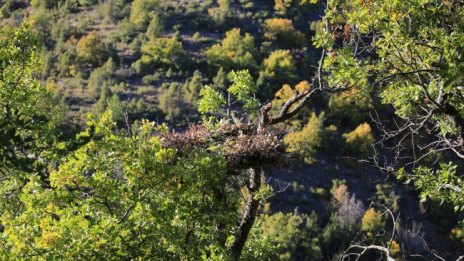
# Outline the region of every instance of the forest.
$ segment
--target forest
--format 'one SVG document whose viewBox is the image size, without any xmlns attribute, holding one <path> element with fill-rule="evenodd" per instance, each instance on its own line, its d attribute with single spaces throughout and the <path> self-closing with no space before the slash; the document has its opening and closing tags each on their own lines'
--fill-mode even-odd
<svg viewBox="0 0 464 261">
<path fill-rule="evenodd" d="M 464 1 L 455 0 L 0 0 L 0 260 L 346 260 L 464 260 L 464 15 Z"/>
</svg>

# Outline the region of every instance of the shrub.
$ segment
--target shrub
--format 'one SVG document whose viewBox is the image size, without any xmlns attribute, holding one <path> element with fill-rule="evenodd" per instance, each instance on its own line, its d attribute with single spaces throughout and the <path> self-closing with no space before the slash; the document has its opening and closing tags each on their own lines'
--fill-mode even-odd
<svg viewBox="0 0 464 261">
<path fill-rule="evenodd" d="M 389 248 L 390 252 L 391 255 L 394 256 L 398 256 L 401 252 L 401 247 L 399 243 L 395 240 L 392 240 L 392 241 Z"/>
<path fill-rule="evenodd" d="M 311 4 L 318 2 L 314 0 L 275 0 L 274 10 L 275 10 L 277 14 L 282 15 L 286 15 L 292 12 L 293 13 L 300 13 L 306 9 Z"/>
<path fill-rule="evenodd" d="M 87 86 L 88 91 L 89 95 L 95 97 L 99 95 L 101 91 L 101 89 L 105 82 L 108 84 L 112 85 L 116 82 L 113 80 L 115 69 L 116 71 L 116 66 L 112 59 L 111 58 L 103 65 L 104 66 L 94 69 L 90 75 Z"/>
<path fill-rule="evenodd" d="M 274 110 L 280 110 L 284 104 L 286 102 L 295 95 L 295 91 L 299 93 L 300 94 L 306 91 L 310 90 L 311 86 L 308 81 L 302 81 L 295 86 L 295 88 L 293 88 L 289 85 L 288 84 L 284 84 L 281 89 L 280 89 L 275 93 L 274 98 L 272 101 L 272 105 Z M 292 106 L 290 109 L 293 108 Z"/>
<path fill-rule="evenodd" d="M 352 230 L 340 223 L 339 216 L 336 213 L 332 214 L 328 223 L 323 229 L 319 235 L 321 244 L 322 253 L 326 261 L 327 260 L 339 260 L 336 258 L 340 252 L 346 249 L 351 244 L 353 239 L 355 235 L 353 230 Z"/>
<path fill-rule="evenodd" d="M 367 123 L 361 123 L 356 129 L 351 132 L 343 134 L 348 152 L 356 154 L 360 156 L 368 156 L 373 153 L 372 144 L 374 142 L 374 138 L 371 132 L 371 126 Z"/>
<path fill-rule="evenodd" d="M 216 76 L 213 79 L 213 83 L 214 87 L 218 90 L 225 90 L 226 88 L 226 82 L 227 80 L 225 72 L 223 68 L 221 67 L 217 72 Z"/>
<path fill-rule="evenodd" d="M 191 78 L 186 82 L 185 87 L 185 94 L 184 98 L 185 102 L 193 107 L 197 106 L 200 90 L 202 89 L 203 85 L 203 78 L 201 72 L 198 70 L 196 70 Z"/>
<path fill-rule="evenodd" d="M 120 121 L 124 119 L 125 107 L 125 106 L 121 101 L 118 95 L 117 94 L 113 94 L 109 100 L 107 102 L 107 110 L 111 110 L 113 112 L 112 115 L 114 121 Z"/>
<path fill-rule="evenodd" d="M 310 193 L 316 197 L 323 199 L 330 199 L 330 195 L 326 189 L 319 187 L 317 188 L 312 188 L 310 189 Z"/>
<path fill-rule="evenodd" d="M 107 108 L 108 100 L 112 95 L 112 93 L 108 85 L 106 84 L 104 84 L 101 88 L 99 99 L 95 105 L 93 109 L 94 113 L 97 115 L 101 115 L 105 112 Z"/>
<path fill-rule="evenodd" d="M 136 27 L 138 29 L 142 31 L 145 30 L 153 15 L 160 11 L 159 0 L 134 0 L 131 5 L 130 20 Z"/>
<path fill-rule="evenodd" d="M 143 54 L 141 59 L 142 63 L 148 65 L 152 64 L 157 65 L 165 65 L 169 67 L 173 66 L 178 68 L 181 66 L 181 62 L 184 51 L 182 43 L 174 37 L 168 38 L 155 38 L 142 45 L 141 50 Z"/>
<path fill-rule="evenodd" d="M 325 118 L 323 112 L 318 116 L 313 112 L 308 122 L 301 131 L 297 131 L 289 133 L 284 139 L 284 141 L 287 146 L 287 151 L 291 153 L 297 153 L 303 157 L 306 163 L 314 163 L 315 160 L 314 157 L 317 150 L 320 146 L 322 141 L 323 133 L 323 125 Z"/>
<path fill-rule="evenodd" d="M 88 6 L 93 5 L 97 3 L 97 0 L 78 0 L 79 4 L 82 6 Z"/>
<path fill-rule="evenodd" d="M 247 33 L 243 36 L 241 36 L 241 31 L 237 28 L 227 31 L 225 38 L 219 43 L 214 45 L 205 51 L 206 58 L 208 63 L 218 68 L 223 67 L 226 71 L 242 69 L 253 69 L 258 67 L 255 58 L 257 51 L 254 44 L 254 37 Z"/>
<path fill-rule="evenodd" d="M 460 221 L 450 232 L 450 238 L 456 247 L 460 250 L 464 250 L 464 222 Z"/>
<path fill-rule="evenodd" d="M 341 184 L 333 191 L 331 191 L 333 196 L 337 203 L 342 203 L 347 200 L 348 194 L 348 188 L 346 184 Z"/>
<path fill-rule="evenodd" d="M 31 6 L 38 8 L 43 7 L 47 9 L 50 9 L 58 7 L 58 4 L 63 1 L 59 0 L 31 0 L 30 2 Z"/>
<path fill-rule="evenodd" d="M 317 221 L 317 216 L 314 212 L 310 215 L 299 215 L 296 213 L 285 213 L 280 212 L 270 215 L 265 214 L 260 216 L 252 230 L 252 236 L 245 246 L 244 257 L 245 260 L 311 260 L 317 260 L 322 258 L 319 242 L 317 235 L 318 231 Z M 257 251 L 251 248 L 253 245 L 262 252 L 267 254 L 266 258 L 255 255 Z M 265 246 L 269 249 L 266 252 Z"/>
<path fill-rule="evenodd" d="M 103 42 L 101 37 L 97 31 L 93 31 L 88 34 L 84 36 L 77 42 L 76 49 L 76 53 L 77 57 L 82 63 L 87 64 L 93 66 L 99 66 L 103 63 L 109 58 L 110 54 L 110 47 Z"/>
<path fill-rule="evenodd" d="M 373 107 L 371 98 L 360 90 L 356 88 L 352 88 L 348 91 L 346 91 L 339 94 L 334 94 L 330 96 L 329 103 L 328 105 L 332 116 L 339 119 L 343 121 L 347 121 L 350 123 L 356 123 L 360 121 L 364 116 L 366 111 Z"/>
<path fill-rule="evenodd" d="M 345 199 L 339 206 L 338 211 L 338 215 L 340 224 L 346 227 L 353 229 L 358 226 L 365 211 L 363 203 L 359 200 L 357 200 L 355 195 L 352 195 L 350 198 L 347 192 Z"/>
<path fill-rule="evenodd" d="M 115 30 L 111 36 L 111 40 L 116 41 L 120 41 L 124 43 L 128 43 L 138 38 L 133 38 L 136 36 L 137 32 L 134 25 L 126 18 L 117 24 L 117 30 Z"/>
<path fill-rule="evenodd" d="M 166 120 L 171 121 L 181 115 L 182 110 L 184 106 L 183 102 L 184 94 L 183 86 L 177 83 L 171 83 L 167 89 L 163 90 L 159 98 L 159 108 L 166 116 Z"/>
<path fill-rule="evenodd" d="M 230 4 L 231 0 L 218 0 L 218 7 L 208 9 L 208 13 L 217 26 L 221 26 L 223 25 L 225 21 L 231 14 L 230 8 Z"/>
<path fill-rule="evenodd" d="M 46 9 L 42 7 L 37 10 L 38 11 L 33 12 L 27 20 L 28 24 L 30 24 L 40 35 L 43 39 L 46 39 L 50 34 L 53 23 L 53 13 L 49 10 Z"/>
<path fill-rule="evenodd" d="M 276 86 L 281 86 L 286 83 L 293 83 L 297 78 L 295 61 L 291 54 L 289 50 L 275 50 L 263 61 L 259 75 L 258 85 L 266 87 L 268 93 L 273 93 Z"/>
<path fill-rule="evenodd" d="M 363 217 L 362 216 L 361 227 L 361 231 L 366 232 L 368 237 L 372 237 L 379 231 L 384 229 L 385 224 L 380 213 L 378 212 L 373 208 L 369 208 L 365 213 Z"/>
<path fill-rule="evenodd" d="M 377 184 L 376 187 L 375 202 L 386 205 L 389 209 L 396 213 L 400 210 L 399 203 L 400 197 L 396 192 L 392 185 L 388 184 Z"/>
<path fill-rule="evenodd" d="M 164 31 L 164 23 L 163 19 L 160 14 L 154 14 L 147 28 L 146 32 L 146 36 L 150 39 L 156 39 L 156 38 L 161 36 Z"/>
<path fill-rule="evenodd" d="M 285 48 L 300 47 L 304 46 L 306 40 L 304 34 L 295 29 L 291 20 L 287 19 L 279 18 L 272 18 L 265 21 L 265 28 L 264 38 L 271 41 L 276 42 L 280 48 Z"/>
</svg>

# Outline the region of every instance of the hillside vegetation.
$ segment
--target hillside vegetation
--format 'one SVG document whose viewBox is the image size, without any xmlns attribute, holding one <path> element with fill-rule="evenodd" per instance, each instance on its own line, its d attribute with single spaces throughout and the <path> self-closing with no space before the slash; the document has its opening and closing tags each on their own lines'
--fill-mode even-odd
<svg viewBox="0 0 464 261">
<path fill-rule="evenodd" d="M 0 4 L 0 260 L 401 260 L 462 260 L 464 256 L 464 182 L 461 175 L 464 155 L 464 109 L 463 76 L 464 6 L 460 1 L 418 0 L 353 1 L 279 0 L 5 0 Z"/>
</svg>

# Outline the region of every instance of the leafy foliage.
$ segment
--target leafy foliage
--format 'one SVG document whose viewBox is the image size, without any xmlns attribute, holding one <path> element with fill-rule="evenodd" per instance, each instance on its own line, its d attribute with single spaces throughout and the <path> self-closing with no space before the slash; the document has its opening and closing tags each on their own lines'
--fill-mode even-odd
<svg viewBox="0 0 464 261">
<path fill-rule="evenodd" d="M 40 253 L 44 258 L 58 258 L 85 259 L 93 257 L 109 259 L 128 257 L 187 258 L 199 257 L 208 253 L 224 257 L 225 253 L 224 240 L 234 224 L 234 212 L 229 211 L 236 205 L 235 197 L 226 195 L 226 165 L 223 157 L 212 155 L 203 151 L 193 151 L 182 158 L 177 155 L 175 150 L 164 147 L 159 139 L 150 135 L 153 130 L 153 124 L 148 122 L 143 123 L 136 137 L 127 137 L 113 134 L 112 130 L 114 126 L 111 113 L 105 113 L 100 120 L 90 119 L 87 131 L 79 137 L 87 137 L 91 140 L 62 161 L 59 167 L 50 174 L 50 187 L 44 187 L 40 180 L 32 177 L 21 190 L 18 196 L 23 209 L 19 213 L 10 208 L 3 211 L 1 218 L 7 237 L 2 239 L 3 255 L 26 258 Z M 148 239 L 154 240 L 160 244 L 150 244 Z M 21 226 L 25 221 L 30 226 Z M 217 226 L 224 228 L 218 230 Z"/>
<path fill-rule="evenodd" d="M 317 150 L 321 145 L 323 134 L 324 114 L 323 112 L 318 116 L 313 112 L 308 122 L 301 131 L 292 132 L 287 135 L 284 140 L 287 146 L 287 151 L 291 153 L 297 153 L 301 155 L 307 163 L 313 163 L 315 154 Z"/>
<path fill-rule="evenodd" d="M 437 200 L 441 202 L 451 202 L 455 207 L 455 211 L 464 210 L 464 199 L 462 195 L 462 187 L 464 182 L 460 176 L 456 175 L 457 166 L 451 162 L 447 164 L 442 163 L 438 169 L 434 170 L 425 166 L 421 166 L 415 169 L 414 170 L 413 174 L 407 175 L 406 169 L 400 169 L 397 175 L 398 179 L 404 179 L 406 183 L 414 182 L 414 186 L 421 191 L 420 196 L 422 203 L 429 199 Z"/>
<path fill-rule="evenodd" d="M 246 109 L 255 107 L 259 105 L 259 101 L 255 98 L 258 88 L 249 72 L 246 70 L 235 72 L 234 70 L 227 75 L 232 84 L 227 91 L 232 95 L 236 96 L 237 100 L 243 102 L 243 107 Z"/>
<path fill-rule="evenodd" d="M 356 129 L 351 132 L 343 134 L 347 147 L 348 151 L 360 155 L 364 156 L 368 156 L 372 154 L 373 150 L 372 145 L 374 141 L 374 138 L 371 132 L 371 126 L 367 123 L 361 123 Z"/>
<path fill-rule="evenodd" d="M 98 66 L 104 63 L 108 59 L 110 55 L 108 47 L 105 43 L 103 43 L 101 38 L 98 32 L 93 31 L 88 34 L 82 37 L 77 43 L 76 48 L 76 52 L 77 58 L 85 64 L 89 64 L 93 66 Z"/>
<path fill-rule="evenodd" d="M 150 65 L 151 64 L 157 64 L 170 66 L 179 67 L 180 65 L 181 58 L 184 52 L 182 42 L 178 41 L 176 37 L 166 38 L 155 38 L 142 45 L 141 50 L 143 54 L 141 59 L 142 63 Z"/>
<path fill-rule="evenodd" d="M 323 257 L 319 245 L 319 241 L 316 235 L 318 219 L 315 213 L 308 215 L 299 215 L 295 213 L 286 213 L 279 212 L 271 215 L 267 214 L 261 216 L 254 231 L 256 237 L 265 238 L 258 241 L 262 244 L 266 243 L 267 245 L 255 246 L 254 241 L 258 238 L 251 238 L 247 251 L 252 251 L 266 247 L 268 252 L 272 252 L 264 256 L 258 256 L 259 258 L 266 259 L 292 260 L 297 257 L 300 260 L 317 260 Z M 246 252 L 243 259 L 247 260 L 247 252 Z"/>
<path fill-rule="evenodd" d="M 241 36 L 241 30 L 237 28 L 227 31 L 225 38 L 219 43 L 212 46 L 205 51 L 208 63 L 214 66 L 222 67 L 227 71 L 234 69 L 253 69 L 258 67 L 255 58 L 257 51 L 254 44 L 254 37 L 247 33 L 243 36 Z"/>
<path fill-rule="evenodd" d="M 363 217 L 362 216 L 362 221 L 361 230 L 365 232 L 366 232 L 369 237 L 373 237 L 376 233 L 383 229 L 385 225 L 379 212 L 377 211 L 373 208 L 369 208 L 365 213 Z"/>
<path fill-rule="evenodd" d="M 208 113 L 214 113 L 218 112 L 221 108 L 223 106 L 227 103 L 223 96 L 212 87 L 210 86 L 205 86 L 200 92 L 200 96 L 201 98 L 199 102 L 198 107 L 199 112 L 203 114 Z"/>
<path fill-rule="evenodd" d="M 157 14 L 159 10 L 161 1 L 159 0 L 134 0 L 131 5 L 130 20 L 138 29 L 144 30 L 149 23 Z"/>
<path fill-rule="evenodd" d="M 48 149 L 48 143 L 55 140 L 55 128 L 61 119 L 60 109 L 52 100 L 50 95 L 35 77 L 40 71 L 39 55 L 40 51 L 38 38 L 28 28 L 23 27 L 18 29 L 4 28 L 0 29 L 0 137 L 0 158 L 2 165 L 0 172 L 4 172 L 3 167 L 24 169 L 37 168 L 32 163 L 40 157 L 48 157 L 42 154 Z"/>
<path fill-rule="evenodd" d="M 276 86 L 280 86 L 286 83 L 293 83 L 297 77 L 296 74 L 296 67 L 295 62 L 289 50 L 275 50 L 263 61 L 262 68 L 259 74 L 258 84 L 266 86 L 268 91 L 272 91 Z"/>
<path fill-rule="evenodd" d="M 278 18 L 273 18 L 265 21 L 265 27 L 266 33 L 265 31 L 264 37 L 268 40 L 272 41 L 276 41 L 279 47 L 284 48 L 290 48 L 294 46 L 299 47 L 304 46 L 305 38 L 304 34 L 295 29 L 292 21 L 288 19 Z"/>
</svg>

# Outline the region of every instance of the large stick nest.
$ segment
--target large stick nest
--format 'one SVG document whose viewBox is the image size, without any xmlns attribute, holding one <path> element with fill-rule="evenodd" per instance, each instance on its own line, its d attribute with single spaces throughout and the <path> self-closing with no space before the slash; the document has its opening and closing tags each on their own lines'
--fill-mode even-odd
<svg viewBox="0 0 464 261">
<path fill-rule="evenodd" d="M 280 131 L 274 129 L 261 133 L 257 133 L 256 127 L 252 125 L 238 126 L 234 124 L 225 123 L 214 129 L 209 129 L 200 124 L 196 125 L 191 125 L 185 132 L 170 132 L 161 134 L 165 146 L 176 149 L 179 154 L 187 153 L 193 149 L 201 149 L 215 153 L 213 152 L 223 153 L 227 163 L 229 173 L 237 173 L 244 169 L 253 166 L 261 166 L 280 161 L 284 152 L 284 148 Z"/>
</svg>

